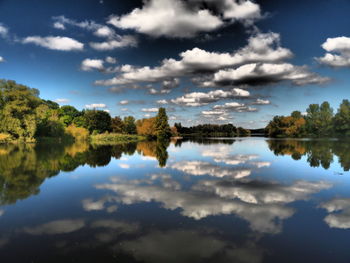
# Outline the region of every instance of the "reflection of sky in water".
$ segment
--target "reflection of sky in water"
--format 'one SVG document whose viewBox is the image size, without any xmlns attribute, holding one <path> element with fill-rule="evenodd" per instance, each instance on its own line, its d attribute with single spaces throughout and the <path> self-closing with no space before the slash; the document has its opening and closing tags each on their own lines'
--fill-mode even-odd
<svg viewBox="0 0 350 263">
<path fill-rule="evenodd" d="M 167 149 L 168 157 L 163 168 L 158 165 L 159 158 L 156 145 L 142 145 L 142 152 L 124 153 L 103 166 L 82 164 L 76 168 L 45 179 L 39 186 L 40 192 L 0 207 L 0 256 L 9 262 L 22 261 L 46 262 L 53 255 L 57 255 L 57 262 L 78 256 L 80 262 L 88 262 L 103 258 L 105 262 L 156 262 L 264 262 L 321 262 L 337 258 L 342 262 L 347 258 L 348 254 L 343 242 L 349 235 L 350 223 L 350 201 L 348 172 L 344 171 L 335 155 L 328 169 L 310 166 L 307 155 L 301 155 L 298 161 L 291 157 L 295 149 L 302 153 L 310 150 L 315 156 L 320 150 L 314 145 L 292 142 L 283 146 L 280 142 L 269 142 L 262 138 L 244 138 L 230 143 L 200 144 L 193 142 L 184 142 L 180 145 L 171 144 Z M 87 155 L 87 160 L 96 159 L 102 154 L 95 149 L 97 156 Z M 271 149 L 285 154 L 276 156 Z M 4 189 L 1 198 L 7 193 Z M 13 251 L 25 251 L 20 254 Z"/>
</svg>

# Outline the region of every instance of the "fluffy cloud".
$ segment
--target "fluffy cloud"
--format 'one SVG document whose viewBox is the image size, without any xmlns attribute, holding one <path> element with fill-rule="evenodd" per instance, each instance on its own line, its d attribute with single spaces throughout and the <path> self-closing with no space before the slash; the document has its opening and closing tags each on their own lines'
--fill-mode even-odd
<svg viewBox="0 0 350 263">
<path fill-rule="evenodd" d="M 113 50 L 118 48 L 131 47 L 136 47 L 138 43 L 137 39 L 134 36 L 128 35 L 123 36 L 117 35 L 115 37 L 104 42 L 91 42 L 90 44 L 91 48 L 92 48 L 99 51 L 106 51 Z"/>
<path fill-rule="evenodd" d="M 133 29 L 139 32 L 156 37 L 162 36 L 171 37 L 193 37 L 199 32 L 206 32 L 214 30 L 223 25 L 223 21 L 218 17 L 214 15 L 208 10 L 190 10 L 183 1 L 175 0 L 150 0 L 145 2 L 143 7 L 134 9 L 131 13 L 121 16 L 111 16 L 108 23 L 123 29 Z"/>
<path fill-rule="evenodd" d="M 221 13 L 224 19 L 227 19 L 243 21 L 245 24 L 249 24 L 253 22 L 253 21 L 262 17 L 260 7 L 259 5 L 251 1 L 223 0 L 190 0 L 190 2 L 196 3 L 201 2 L 205 2 L 212 8 L 216 9 L 220 13 Z"/>
<path fill-rule="evenodd" d="M 228 91 L 220 90 L 211 91 L 207 93 L 201 92 L 195 92 L 186 94 L 183 96 L 171 100 L 173 103 L 184 106 L 191 106 L 193 107 L 206 105 L 213 102 L 216 102 L 223 99 L 242 98 L 251 96 L 250 95 L 248 91 L 237 88 Z"/>
<path fill-rule="evenodd" d="M 107 26 L 101 26 L 101 27 L 97 29 L 94 33 L 94 35 L 98 36 L 99 37 L 104 37 L 108 38 L 114 35 L 115 33 L 115 31 L 111 28 Z"/>
<path fill-rule="evenodd" d="M 348 229 L 350 228 L 350 199 L 348 198 L 335 198 L 327 202 L 322 203 L 319 207 L 326 209 L 330 214 L 326 216 L 324 220 L 329 226 L 333 228 Z M 341 213 L 336 213 L 339 212 Z"/>
<path fill-rule="evenodd" d="M 191 175 L 198 176 L 209 175 L 211 176 L 220 178 L 224 177 L 237 178 L 235 179 L 246 177 L 250 175 L 251 174 L 251 170 L 247 169 L 232 169 L 232 167 L 224 167 L 212 164 L 208 162 L 198 161 L 181 161 L 183 162 L 178 162 L 172 165 L 171 168 L 174 169 L 178 170 Z"/>
<path fill-rule="evenodd" d="M 142 202 L 160 202 L 164 208 L 174 210 L 179 208 L 182 210 L 181 215 L 198 220 L 209 216 L 220 215 L 228 215 L 233 214 L 238 216 L 249 222 L 251 229 L 259 232 L 268 233 L 277 233 L 281 231 L 281 221 L 293 215 L 294 209 L 286 207 L 281 203 L 261 203 L 257 204 L 250 202 L 245 202 L 243 198 L 234 200 L 222 197 L 205 189 L 198 188 L 195 186 L 189 191 L 174 190 L 153 184 L 146 184 L 142 181 L 132 180 L 125 181 L 118 178 L 113 178 L 111 183 L 95 185 L 97 189 L 110 190 L 116 192 L 120 201 L 125 204 L 132 204 Z"/>
<path fill-rule="evenodd" d="M 5 60 L 1 55 L 0 58 L 0 63 L 4 62 Z"/>
<path fill-rule="evenodd" d="M 350 65 L 350 38 L 342 36 L 343 37 L 329 38 L 327 39 L 325 43 L 322 44 L 322 48 L 328 52 L 322 57 L 316 59 L 319 63 L 330 66 L 335 67 L 349 67 Z M 331 52 L 335 53 L 336 54 L 332 54 Z"/>
<path fill-rule="evenodd" d="M 136 67 L 129 65 L 125 65 L 120 68 L 121 75 L 109 80 L 96 81 L 96 85 L 122 85 L 140 82 L 151 82 L 168 81 L 178 77 L 190 76 L 206 72 L 210 73 L 224 68 L 237 66 L 249 63 L 261 63 L 265 62 L 274 63 L 280 62 L 293 56 L 290 50 L 280 47 L 280 36 L 275 33 L 271 33 L 263 34 L 259 33 L 249 38 L 247 46 L 244 47 L 231 54 L 227 53 L 210 52 L 197 48 L 180 53 L 180 60 L 171 59 L 164 59 L 160 66 L 152 68 L 147 66 L 145 67 Z"/>
<path fill-rule="evenodd" d="M 43 37 L 37 36 L 31 36 L 24 38 L 22 41 L 23 44 L 27 44 L 29 43 L 33 44 L 53 50 L 66 51 L 83 50 L 84 46 L 84 44 L 74 39 L 68 37 L 54 36 Z"/>
<path fill-rule="evenodd" d="M 207 87 L 220 85 L 224 86 L 247 85 L 266 85 L 288 80 L 297 85 L 302 85 L 320 83 L 324 83 L 328 81 L 328 78 L 321 77 L 311 72 L 305 67 L 297 66 L 287 63 L 271 64 L 273 63 L 253 63 L 249 64 L 246 64 L 237 68 L 221 70 L 215 73 L 213 79 L 210 81 L 203 82 L 202 85 Z"/>
<path fill-rule="evenodd" d="M 85 224 L 84 220 L 80 219 L 64 219 L 66 220 L 61 220 L 53 221 L 48 223 L 33 227 L 27 227 L 23 229 L 24 232 L 28 234 L 35 235 L 47 235 L 64 234 L 73 232 L 78 230 L 84 227 L 86 225 Z"/>
<path fill-rule="evenodd" d="M 106 104 L 100 103 L 97 103 L 93 104 L 89 104 L 85 105 L 85 108 L 91 109 L 100 108 L 106 108 L 107 106 Z"/>
<path fill-rule="evenodd" d="M 84 71 L 89 71 L 97 69 L 98 70 L 103 71 L 104 69 L 104 64 L 103 66 L 104 61 L 100 59 L 92 59 L 86 58 L 88 59 L 84 59 L 81 64 L 81 69 Z"/>
</svg>

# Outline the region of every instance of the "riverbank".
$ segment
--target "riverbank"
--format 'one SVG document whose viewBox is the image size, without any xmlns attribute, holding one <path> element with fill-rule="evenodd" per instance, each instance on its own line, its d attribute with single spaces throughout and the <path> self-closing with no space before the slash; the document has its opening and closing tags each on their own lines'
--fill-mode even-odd
<svg viewBox="0 0 350 263">
<path fill-rule="evenodd" d="M 146 140 L 146 137 L 138 135 L 123 134 L 109 133 L 103 133 L 105 134 L 91 135 L 90 138 L 91 143 L 96 144 L 117 144 L 134 142 L 138 142 Z"/>
</svg>

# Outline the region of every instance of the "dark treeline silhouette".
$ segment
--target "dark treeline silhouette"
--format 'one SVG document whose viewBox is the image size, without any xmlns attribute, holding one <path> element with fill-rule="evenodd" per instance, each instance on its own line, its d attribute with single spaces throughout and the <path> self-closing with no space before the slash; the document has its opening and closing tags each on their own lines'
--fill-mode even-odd
<svg viewBox="0 0 350 263">
<path fill-rule="evenodd" d="M 0 145 L 0 205 L 15 203 L 18 200 L 25 199 L 32 195 L 38 194 L 40 185 L 48 178 L 58 175 L 62 171 L 67 172 L 74 171 L 78 166 L 87 165 L 91 167 L 99 167 L 108 165 L 112 158 L 120 159 L 123 154 L 132 155 L 136 152 L 145 156 L 153 157 L 157 159 L 160 167 L 165 167 L 168 157 L 167 149 L 169 142 L 163 143 L 160 141 L 153 141 L 151 142 L 145 142 L 111 145 L 98 146 L 83 142 L 77 142 L 69 145 L 65 144 L 55 143 L 54 147 L 48 147 L 48 143 L 26 144 L 6 144 Z"/>
<path fill-rule="evenodd" d="M 207 145 L 222 144 L 233 145 L 235 141 L 234 139 L 212 138 L 214 139 L 209 138 L 199 137 L 195 137 L 189 136 L 191 137 L 183 137 L 183 138 L 179 140 L 175 140 L 174 143 L 175 147 L 181 147 L 182 143 L 189 142 L 193 142 L 197 144 Z"/>
<path fill-rule="evenodd" d="M 160 108 L 157 115 L 153 118 L 136 121 L 133 116 L 126 116 L 123 120 L 118 116 L 112 118 L 109 113 L 103 110 L 92 109 L 79 111 L 75 107 L 68 105 L 60 106 L 55 102 L 48 100 L 44 100 L 39 97 L 39 91 L 17 83 L 13 81 L 0 80 L 0 142 L 21 141 L 35 141 L 35 138 L 44 137 L 84 140 L 88 139 L 90 134 L 114 133 L 131 134 L 137 134 L 147 136 L 148 138 L 169 139 L 171 135 L 171 129 L 168 123 L 168 117 L 164 108 Z"/>
<path fill-rule="evenodd" d="M 216 124 L 205 124 L 194 126 L 189 127 L 185 127 L 180 123 L 175 123 L 175 126 L 176 130 L 180 135 L 184 136 L 188 135 L 189 136 L 193 136 L 216 137 L 225 137 L 244 136 L 248 136 L 250 133 L 250 131 L 241 127 L 235 127 L 234 125 L 230 124 L 224 124 L 220 125 Z"/>
<path fill-rule="evenodd" d="M 271 137 L 329 137 L 350 136 L 350 104 L 349 100 L 343 100 L 335 114 L 334 113 L 328 102 L 323 102 L 321 105 L 317 104 L 312 104 L 307 108 L 305 116 L 300 111 L 295 111 L 289 116 L 275 116 L 266 127 L 266 133 Z"/>
<path fill-rule="evenodd" d="M 308 140 L 286 139 L 280 140 L 268 140 L 268 145 L 271 151 L 273 151 L 275 155 L 287 155 L 291 156 L 295 160 L 300 160 L 303 156 L 307 156 L 307 161 L 311 167 L 317 167 L 321 166 L 325 169 L 328 169 L 333 161 L 335 155 L 338 159 L 338 161 L 344 171 L 350 171 L 350 141 L 324 140 Z"/>
</svg>

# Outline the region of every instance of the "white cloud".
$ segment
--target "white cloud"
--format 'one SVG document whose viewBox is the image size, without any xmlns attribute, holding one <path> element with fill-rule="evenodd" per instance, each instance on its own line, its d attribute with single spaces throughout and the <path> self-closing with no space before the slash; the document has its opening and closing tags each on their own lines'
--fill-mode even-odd
<svg viewBox="0 0 350 263">
<path fill-rule="evenodd" d="M 119 167 L 123 169 L 129 169 L 130 167 L 130 165 L 128 164 L 123 163 L 119 164 Z"/>
<path fill-rule="evenodd" d="M 221 70 L 214 74 L 213 80 L 201 83 L 203 86 L 230 85 L 232 86 L 245 84 L 246 85 L 266 85 L 288 80 L 297 85 L 301 85 L 317 83 L 324 83 L 330 79 L 322 77 L 308 71 L 306 67 L 295 66 L 291 64 L 287 63 L 271 64 L 273 63 L 252 63 L 250 64 L 246 64 L 237 68 Z"/>
<path fill-rule="evenodd" d="M 193 107 L 206 105 L 210 103 L 216 102 L 223 99 L 229 99 L 243 97 L 248 97 L 251 95 L 248 91 L 237 88 L 234 88 L 234 89 L 226 91 L 222 90 L 218 90 L 207 92 L 209 93 L 200 92 L 196 92 L 185 94 L 184 96 L 173 99 L 171 101 L 176 104 L 184 106 L 191 106 Z"/>
<path fill-rule="evenodd" d="M 7 28 L 9 27 L 7 27 L 1 23 L 0 24 L 0 37 L 5 38 L 8 36 L 9 29 Z"/>
<path fill-rule="evenodd" d="M 53 27 L 57 29 L 64 30 L 65 30 L 65 27 L 63 23 L 58 22 L 54 22 Z"/>
<path fill-rule="evenodd" d="M 326 216 L 324 220 L 329 226 L 333 228 L 348 229 L 350 228 L 350 199 L 348 198 L 335 198 L 327 202 L 322 203 L 319 207 L 326 209 L 330 214 Z"/>
<path fill-rule="evenodd" d="M 259 99 L 257 99 L 253 102 L 250 104 L 255 105 L 268 105 L 272 103 L 268 100 L 266 100 L 258 98 Z"/>
<path fill-rule="evenodd" d="M 157 100 L 157 103 L 160 104 L 168 104 L 168 101 L 164 99 L 162 100 Z"/>
<path fill-rule="evenodd" d="M 158 112 L 158 108 L 144 108 L 140 111 L 145 112 Z"/>
<path fill-rule="evenodd" d="M 55 100 L 55 102 L 60 103 L 66 103 L 70 101 L 69 99 L 63 98 L 59 98 Z"/>
<path fill-rule="evenodd" d="M 103 71 L 104 69 L 104 64 L 103 66 L 104 61 L 100 59 L 92 59 L 86 58 L 88 59 L 84 59 L 81 64 L 81 69 L 84 71 L 89 71 L 97 69 L 98 70 Z"/>
<path fill-rule="evenodd" d="M 5 60 L 1 55 L 0 58 L 0 63 L 5 62 Z"/>
<path fill-rule="evenodd" d="M 64 220 L 60 220 L 54 221 L 34 227 L 27 227 L 23 229 L 24 232 L 28 234 L 35 235 L 47 235 L 64 234 L 74 232 L 84 227 L 86 225 L 85 224 L 84 220 L 80 219 L 66 219 Z"/>
<path fill-rule="evenodd" d="M 117 62 L 116 58 L 109 56 L 107 56 L 105 60 L 107 63 L 113 64 L 117 63 Z"/>
<path fill-rule="evenodd" d="M 106 104 L 100 103 L 96 103 L 92 104 L 89 104 L 85 105 L 85 108 L 91 109 L 100 108 L 106 108 L 107 106 Z"/>
<path fill-rule="evenodd" d="M 121 105 L 125 105 L 129 104 L 129 101 L 127 100 L 123 100 L 118 103 Z"/>
<path fill-rule="evenodd" d="M 104 51 L 113 50 L 118 48 L 131 47 L 136 47 L 138 43 L 137 39 L 134 36 L 128 35 L 123 36 L 117 35 L 115 37 L 104 42 L 90 42 L 90 46 L 94 49 L 100 51 Z"/>
<path fill-rule="evenodd" d="M 329 38 L 327 39 L 325 43 L 322 44 L 322 48 L 328 52 L 323 57 L 317 58 L 316 59 L 319 63 L 330 66 L 335 67 L 349 67 L 350 65 L 350 38 L 342 36 L 343 37 Z M 332 52 L 336 53 L 334 54 L 330 53 Z"/>
<path fill-rule="evenodd" d="M 223 105 L 215 105 L 213 108 L 214 111 L 221 111 L 219 110 L 226 112 L 256 112 L 257 110 L 256 108 L 250 107 L 242 103 L 232 102 L 228 102 L 230 103 L 226 103 Z"/>
<path fill-rule="evenodd" d="M 33 44 L 53 50 L 68 51 L 79 50 L 83 50 L 84 46 L 84 44 L 74 39 L 68 37 L 54 36 L 43 37 L 37 36 L 30 36 L 23 39 L 22 43 L 26 44 L 30 43 Z"/>
<path fill-rule="evenodd" d="M 133 29 L 139 32 L 156 37 L 163 36 L 174 38 L 175 37 L 193 37 L 199 32 L 208 32 L 216 29 L 223 25 L 223 21 L 219 17 L 213 16 L 209 10 L 189 10 L 184 2 L 177 0 L 152 0 L 145 2 L 143 8 L 136 8 L 130 13 L 120 17 L 116 16 L 111 16 L 108 23 L 123 29 Z"/>
<path fill-rule="evenodd" d="M 204 72 L 214 72 L 223 68 L 238 66 L 242 64 L 264 62 L 279 62 L 293 56 L 290 50 L 280 47 L 280 38 L 279 34 L 273 33 L 264 34 L 260 33 L 253 36 L 248 39 L 248 44 L 244 47 L 231 54 L 227 53 L 210 52 L 197 48 L 180 53 L 180 60 L 176 60 L 172 58 L 163 60 L 160 66 L 152 68 L 147 66 L 143 67 L 136 67 L 129 65 L 124 65 L 120 70 L 121 74 L 118 76 L 109 80 L 96 81 L 96 85 L 122 85 L 140 82 L 147 82 L 172 81 L 175 85 L 174 86 L 178 85 L 177 81 L 173 78 L 188 76 Z M 163 82 L 163 86 L 168 83 Z"/>
<path fill-rule="evenodd" d="M 57 22 L 58 27 L 65 27 L 65 25 L 75 26 L 86 30 L 96 30 L 102 27 L 102 25 L 95 23 L 97 22 L 92 21 L 84 20 L 86 21 L 79 22 L 72 19 L 67 18 L 64 16 L 56 16 L 51 18 L 56 22 L 54 22 L 54 26 Z M 64 28 L 59 28 L 62 29 Z"/>
<path fill-rule="evenodd" d="M 250 175 L 251 174 L 251 170 L 247 169 L 232 169 L 232 167 L 224 167 L 209 163 L 210 162 L 196 161 L 181 161 L 183 162 L 178 162 L 172 165 L 171 168 L 174 169 L 178 170 L 191 175 L 198 176 L 209 175 L 211 176 L 220 178 L 225 177 L 234 178 L 236 179 L 246 177 Z"/>
<path fill-rule="evenodd" d="M 115 31 L 111 28 L 107 26 L 101 26 L 101 27 L 97 29 L 94 33 L 94 35 L 98 36 L 99 37 L 112 37 L 115 33 Z"/>
</svg>

